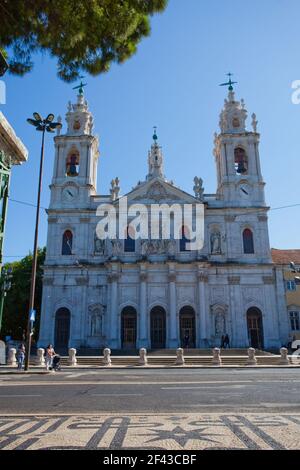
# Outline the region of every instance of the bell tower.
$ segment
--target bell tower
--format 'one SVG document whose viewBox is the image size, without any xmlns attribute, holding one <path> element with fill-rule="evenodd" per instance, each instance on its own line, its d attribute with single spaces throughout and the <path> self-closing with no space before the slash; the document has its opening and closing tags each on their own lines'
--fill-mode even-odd
<svg viewBox="0 0 300 470">
<path fill-rule="evenodd" d="M 217 196 L 219 200 L 223 201 L 225 206 L 265 206 L 264 185 L 260 167 L 259 146 L 260 135 L 257 131 L 257 122 L 255 114 L 252 114 L 252 131 L 247 131 L 246 126 L 247 112 L 245 108 L 244 100 L 236 101 L 233 89 L 233 83 L 230 78 L 228 83 L 221 85 L 229 85 L 228 97 L 225 101 L 220 116 L 220 134 L 215 134 L 214 149 L 214 153 L 217 169 Z"/>
<path fill-rule="evenodd" d="M 98 147 L 99 144 L 98 137 L 93 134 L 93 117 L 88 108 L 88 104 L 83 95 L 83 88 L 80 86 L 76 104 L 69 102 L 66 117 L 67 129 L 65 134 L 58 133 L 54 139 L 55 143 L 55 157 L 52 183 L 50 187 L 51 191 L 51 197 L 50 208 L 52 208 L 63 205 L 69 206 L 74 204 L 78 207 L 85 206 L 88 202 L 90 196 L 96 194 L 97 176 L 97 166 L 99 154 Z"/>
</svg>

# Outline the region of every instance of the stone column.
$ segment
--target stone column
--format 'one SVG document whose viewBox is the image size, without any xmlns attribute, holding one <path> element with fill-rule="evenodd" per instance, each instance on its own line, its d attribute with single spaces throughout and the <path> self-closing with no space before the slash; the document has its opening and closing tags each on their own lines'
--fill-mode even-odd
<svg viewBox="0 0 300 470">
<path fill-rule="evenodd" d="M 207 347 L 207 317 L 206 304 L 205 289 L 205 285 L 208 281 L 208 276 L 202 271 L 198 271 L 197 275 L 198 281 L 198 296 L 199 320 L 199 327 L 200 343 L 200 347 Z M 198 327 L 196 330 L 196 338 L 198 333 Z"/>
<path fill-rule="evenodd" d="M 139 348 L 148 347 L 148 338 L 147 329 L 148 331 L 147 324 L 148 324 L 147 320 L 147 272 L 143 271 L 140 274 L 140 301 L 139 324 L 139 331 L 138 346 Z"/>
<path fill-rule="evenodd" d="M 170 270 L 169 275 L 169 314 L 170 323 L 169 326 L 169 341 L 167 347 L 173 348 L 178 347 L 179 342 L 178 333 L 177 321 L 176 302 L 176 272 Z"/>
<path fill-rule="evenodd" d="M 108 275 L 108 280 L 111 284 L 110 295 L 111 293 L 110 304 L 110 337 L 108 338 L 108 342 L 111 348 L 118 348 L 119 344 L 118 331 L 118 283 L 119 275 L 117 272 L 113 272 Z"/>
</svg>

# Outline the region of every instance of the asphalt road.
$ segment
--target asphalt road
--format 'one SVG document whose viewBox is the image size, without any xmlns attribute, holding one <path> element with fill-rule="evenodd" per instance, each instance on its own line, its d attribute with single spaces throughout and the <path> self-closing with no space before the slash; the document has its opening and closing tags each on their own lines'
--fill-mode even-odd
<svg viewBox="0 0 300 470">
<path fill-rule="evenodd" d="M 84 413 L 135 413 L 144 412 L 148 413 L 199 412 L 269 412 L 276 413 L 289 412 L 300 413 L 300 370 L 282 369 L 256 369 L 248 370 L 218 369 L 210 370 L 188 369 L 122 370 L 104 369 L 97 371 L 58 372 L 47 375 L 0 375 L 0 415 L 17 414 L 65 413 L 69 414 Z"/>
</svg>

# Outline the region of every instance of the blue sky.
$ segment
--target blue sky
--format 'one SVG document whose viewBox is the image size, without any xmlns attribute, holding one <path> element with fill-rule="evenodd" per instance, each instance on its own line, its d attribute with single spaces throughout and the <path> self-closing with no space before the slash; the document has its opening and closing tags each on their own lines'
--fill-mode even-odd
<svg viewBox="0 0 300 470">
<path fill-rule="evenodd" d="M 272 208 L 300 203 L 299 167 L 300 145 L 300 105 L 293 105 L 291 83 L 300 78 L 299 27 L 300 4 L 298 0 L 252 0 L 248 2 L 237 0 L 170 0 L 166 12 L 152 18 L 152 34 L 140 44 L 137 54 L 122 66 L 114 65 L 109 73 L 95 78 L 87 77 L 86 97 L 95 119 L 95 131 L 100 137 L 100 163 L 98 169 L 98 193 L 108 193 L 110 180 L 119 175 L 123 195 L 147 173 L 147 155 L 154 125 L 158 126 L 159 141 L 163 148 L 166 176 L 184 190 L 192 192 L 194 175 L 202 176 L 206 192 L 213 193 L 216 189 L 216 172 L 213 155 L 213 133 L 218 130 L 219 115 L 227 91 L 217 85 L 224 81 L 226 72 L 232 71 L 237 82 L 236 97 L 245 99 L 249 117 L 255 112 L 259 121 L 258 129 L 261 134 L 260 152 L 263 175 L 266 182 L 266 200 Z M 37 190 L 40 135 L 25 120 L 35 111 L 65 116 L 68 101 L 77 99 L 72 86 L 59 80 L 56 75 L 56 61 L 47 56 L 37 55 L 33 72 L 21 78 L 6 75 L 7 103 L 0 107 L 29 150 L 29 159 L 27 163 L 13 169 L 10 197 L 35 204 Z M 35 209 L 10 201 L 5 246 L 5 260 L 9 261 L 27 254 L 33 244 Z M 299 248 L 299 207 L 270 211 L 269 224 L 271 246 L 278 248 Z M 47 134 L 46 157 L 43 182 L 42 206 L 47 208 L 49 201 L 49 186 L 52 175 L 54 152 L 52 137 Z M 42 247 L 46 242 L 47 225 L 46 214 L 42 211 L 39 243 Z"/>
</svg>

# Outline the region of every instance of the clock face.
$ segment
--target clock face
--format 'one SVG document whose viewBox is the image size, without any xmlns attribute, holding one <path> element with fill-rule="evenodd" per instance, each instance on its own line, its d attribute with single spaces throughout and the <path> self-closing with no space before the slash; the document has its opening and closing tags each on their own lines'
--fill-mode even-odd
<svg viewBox="0 0 300 470">
<path fill-rule="evenodd" d="M 241 184 L 239 187 L 239 196 L 245 199 L 249 198 L 251 194 L 251 188 L 246 184 Z"/>
<path fill-rule="evenodd" d="M 70 202 L 74 201 L 76 198 L 78 194 L 78 189 L 74 186 L 68 186 L 64 188 L 62 192 L 63 198 L 65 201 Z"/>
</svg>

